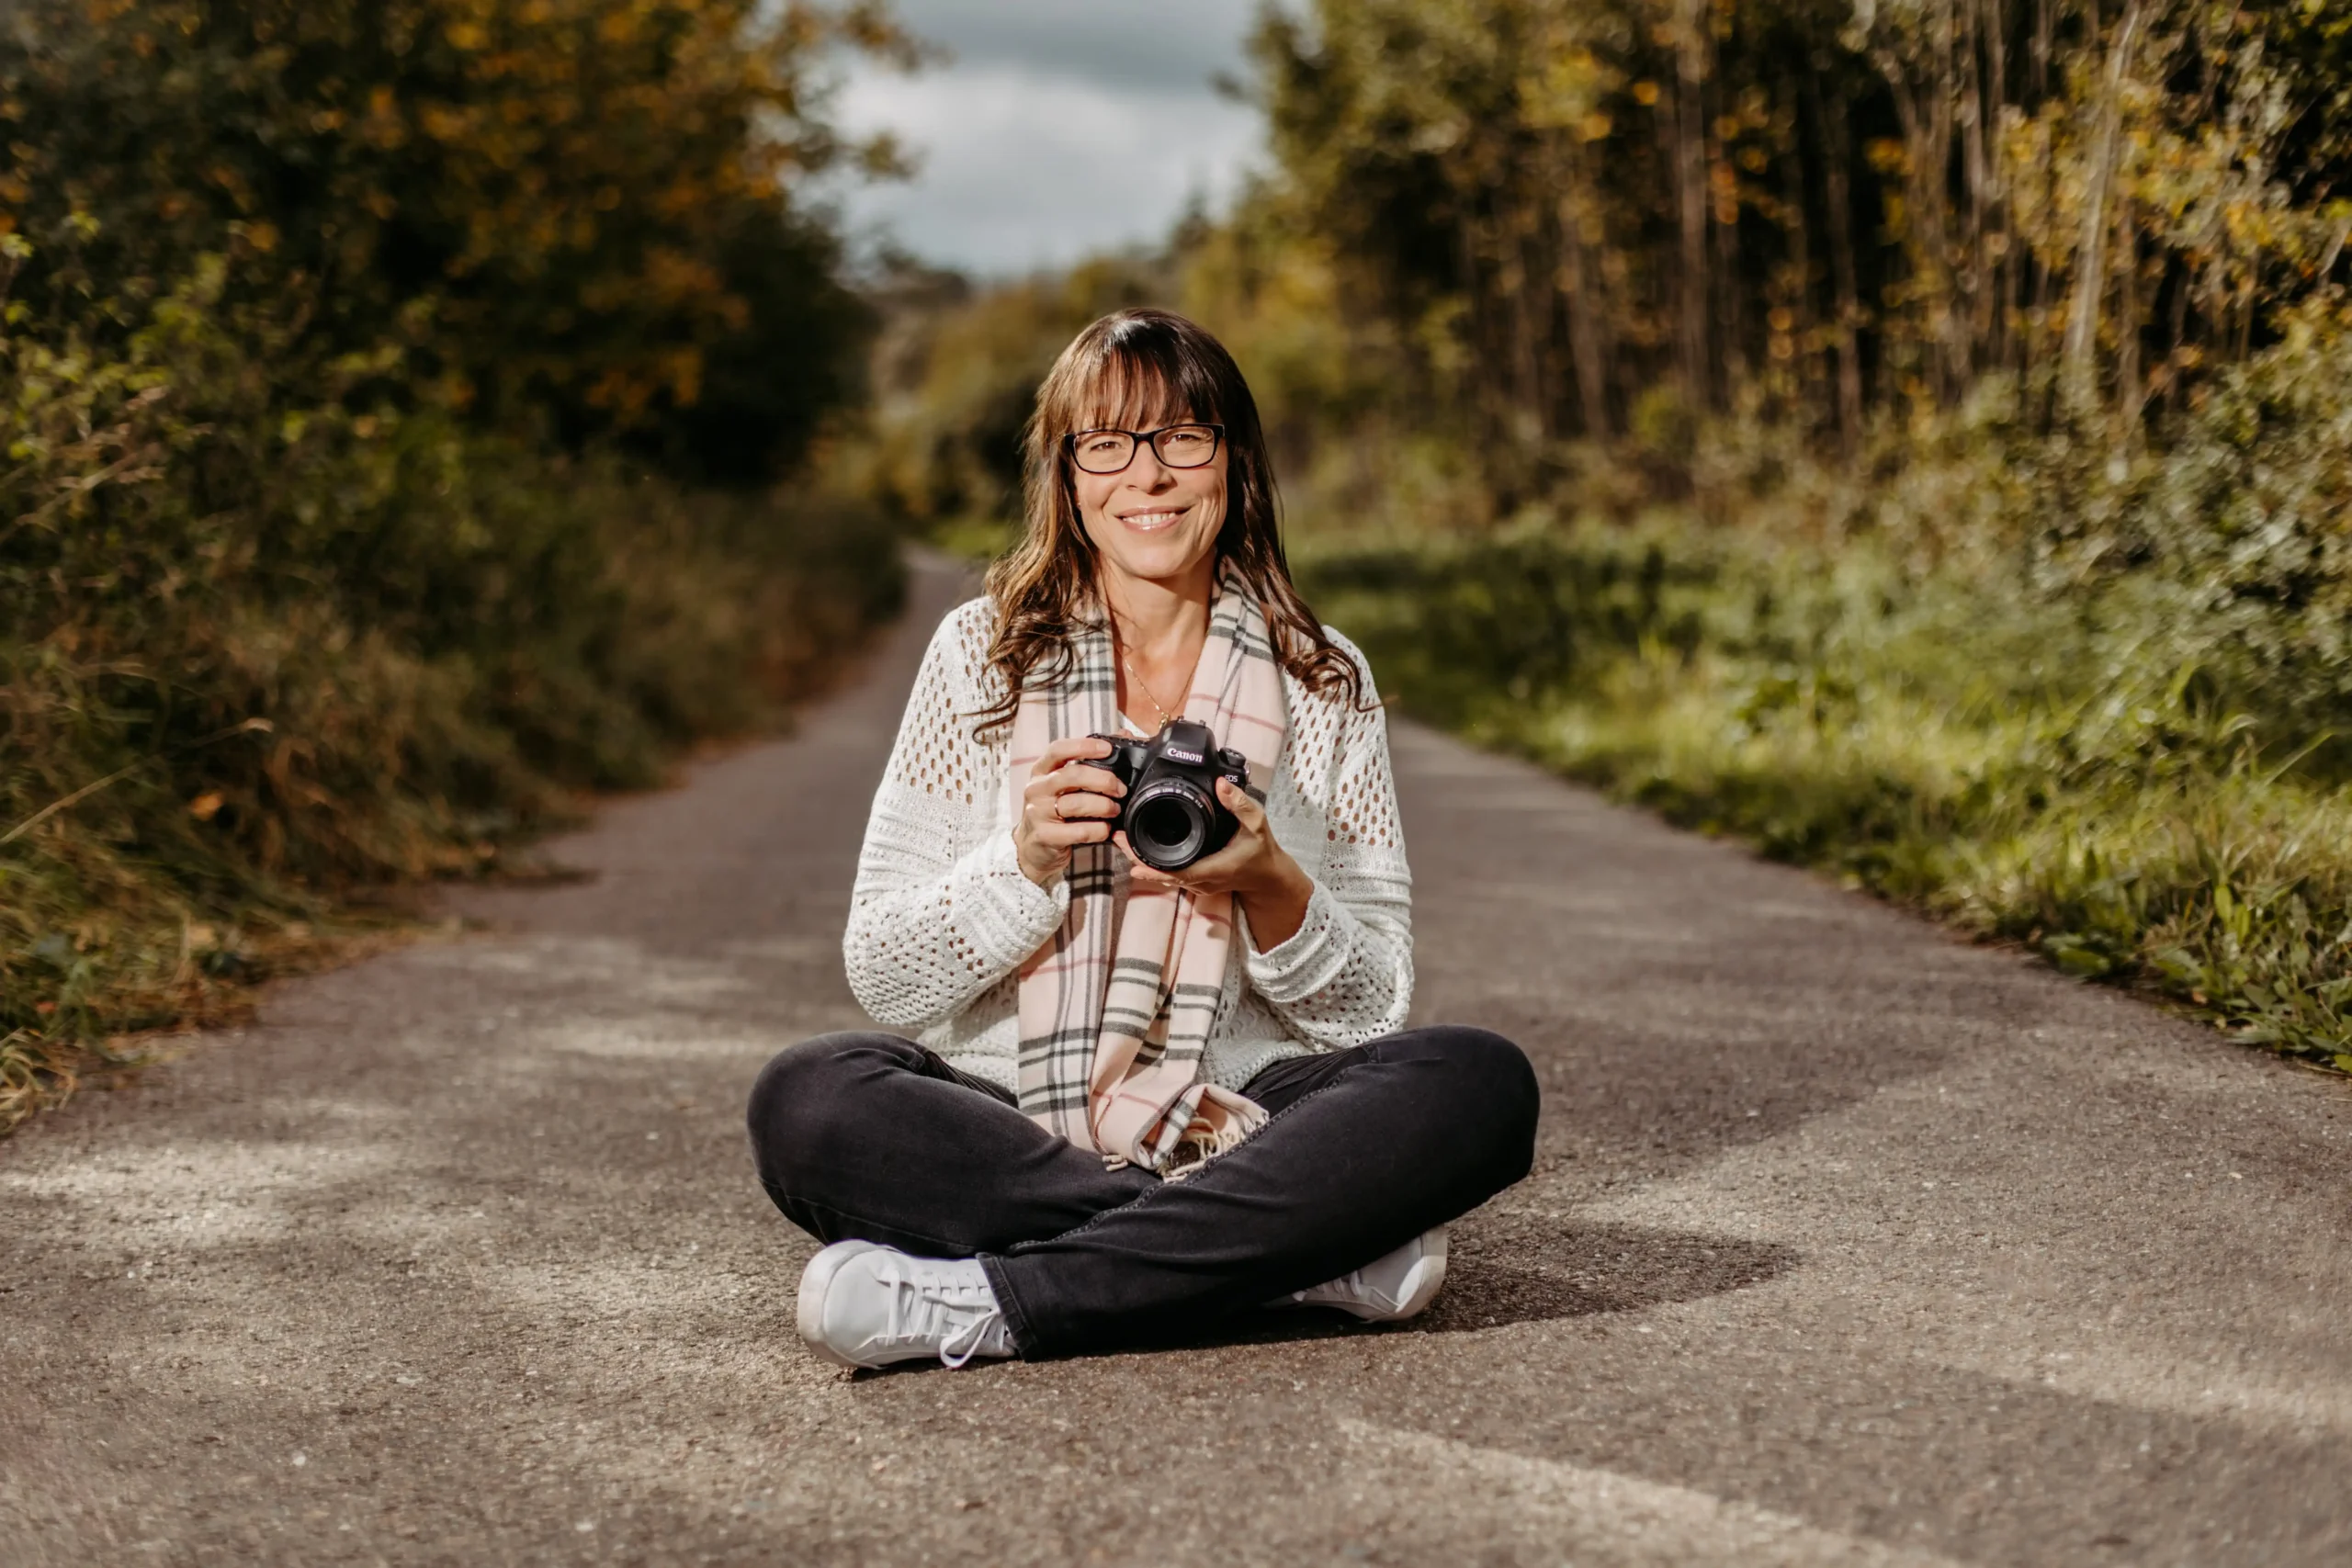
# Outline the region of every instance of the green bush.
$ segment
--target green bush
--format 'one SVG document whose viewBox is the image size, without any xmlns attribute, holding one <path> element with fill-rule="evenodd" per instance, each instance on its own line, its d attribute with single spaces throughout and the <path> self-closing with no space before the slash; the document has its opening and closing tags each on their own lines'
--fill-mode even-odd
<svg viewBox="0 0 2352 1568">
<path fill-rule="evenodd" d="M 1323 544 L 1301 566 L 1317 608 L 1364 643 L 1389 690 L 1411 711 L 1527 754 L 1694 828 L 1741 836 L 1771 856 L 1823 868 L 1982 934 L 2030 945 L 2070 974 L 2158 989 L 2246 1040 L 2352 1071 L 2352 812 L 2337 735 L 2352 730 L 2352 690 L 2344 656 L 2346 351 L 2342 339 L 2301 332 L 2224 380 L 2168 453 L 2131 457 L 2003 430 L 1996 413 L 1939 439 L 1907 436 L 1904 464 L 1827 503 L 1821 487 L 1751 505 L 1736 529 L 1660 512 L 1632 527 L 1530 517 L 1506 532 L 1373 549 Z"/>
<path fill-rule="evenodd" d="M 300 954 L 313 926 L 366 886 L 491 867 L 503 846 L 571 813 L 577 789 L 647 784 L 688 738 L 746 728 L 808 685 L 894 603 L 899 580 L 890 534 L 849 504 L 682 491 L 611 457 L 552 456 L 368 388 L 401 384 L 383 356 L 332 366 L 315 389 L 288 372 L 288 329 L 261 305 L 227 306 L 233 265 L 216 256 L 160 299 L 109 302 L 110 351 L 14 310 L 0 334 L 0 1125 L 62 1082 L 76 1051 L 118 1033 L 206 1015 L 242 981 Z"/>
<path fill-rule="evenodd" d="M 0 1129 L 108 1059 L 121 1033 L 217 1015 L 251 978 L 337 951 L 357 899 L 405 880 L 494 869 L 508 846 L 573 812 L 580 789 L 648 784 L 690 739 L 748 728 L 812 685 L 899 593 L 894 540 L 871 510 L 807 487 L 769 493 L 858 396 L 873 312 L 847 288 L 831 216 L 797 201 L 797 176 L 848 158 L 880 169 L 888 152 L 835 136 L 810 85 L 836 44 L 895 54 L 906 46 L 879 8 L 725 0 L 28 0 L 0 28 Z"/>
</svg>

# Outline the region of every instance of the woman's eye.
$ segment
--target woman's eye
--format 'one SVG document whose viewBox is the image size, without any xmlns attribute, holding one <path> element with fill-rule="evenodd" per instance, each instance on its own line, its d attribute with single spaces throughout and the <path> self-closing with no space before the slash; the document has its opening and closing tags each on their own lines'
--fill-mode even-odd
<svg viewBox="0 0 2352 1568">
<path fill-rule="evenodd" d="M 1203 430 L 1187 428 L 1170 432 L 1164 438 L 1168 446 L 1180 452 L 1196 450 L 1207 443 L 1208 433 Z"/>
</svg>

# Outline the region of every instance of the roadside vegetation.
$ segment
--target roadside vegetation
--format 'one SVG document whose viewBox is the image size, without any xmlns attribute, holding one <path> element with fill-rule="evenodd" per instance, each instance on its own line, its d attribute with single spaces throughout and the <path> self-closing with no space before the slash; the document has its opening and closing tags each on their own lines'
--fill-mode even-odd
<svg viewBox="0 0 2352 1568">
<path fill-rule="evenodd" d="M 1318 608 L 1370 645 L 1385 685 L 1408 710 L 2048 958 L 2071 974 L 2156 990 L 2246 1041 L 2352 1071 L 2352 14 L 2312 0 L 1968 0 L 1932 7 L 1903 0 L 1320 0 L 1298 21 L 1270 14 L 1255 46 L 1274 167 L 1231 214 L 1187 222 L 1163 248 L 966 298 L 911 278 L 885 327 L 875 423 L 842 471 L 898 517 L 972 547 L 1001 537 L 1017 477 L 1011 439 L 1045 359 L 1097 310 L 1146 299 L 1191 310 L 1232 345 L 1261 396 L 1287 486 L 1294 551 Z"/>
<path fill-rule="evenodd" d="M 0 30 L 0 1129 L 137 1053 L 124 1036 L 233 1010 L 254 978 L 314 962 L 383 919 L 386 891 L 424 878 L 495 874 L 526 839 L 575 813 L 581 790 L 649 785 L 688 743 L 769 723 L 898 602 L 894 538 L 869 504 L 808 483 L 808 455 L 861 389 L 873 312 L 842 283 L 836 237 L 791 197 L 801 174 L 846 158 L 887 164 L 888 149 L 841 146 L 805 98 L 813 52 L 838 43 L 897 51 L 900 40 L 866 12 L 692 0 L 28 0 Z"/>
</svg>

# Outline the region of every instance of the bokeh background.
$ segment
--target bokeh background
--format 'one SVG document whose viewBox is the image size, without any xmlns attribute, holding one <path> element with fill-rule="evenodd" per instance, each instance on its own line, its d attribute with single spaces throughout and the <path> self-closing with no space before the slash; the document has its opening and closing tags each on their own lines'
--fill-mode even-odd
<svg viewBox="0 0 2352 1568">
<path fill-rule="evenodd" d="M 1404 710 L 2209 1019 L 2237 1040 L 2352 1067 L 2352 661 L 2346 659 L 2352 11 L 2317 0 L 1297 0 L 1286 5 L 755 4 L 743 0 L 18 0 L 0 31 L 0 1086 L 2 1122 L 138 1055 L 141 1032 L 223 1017 L 263 979 L 395 930 L 432 878 L 534 874 L 529 843 L 601 789 L 651 784 L 692 746 L 780 723 L 895 606 L 909 539 L 986 557 L 1017 526 L 1020 427 L 1052 355 L 1099 311 L 1147 300 L 1189 310 L 1226 339 L 1250 377 L 1278 449 L 1295 567 L 1322 613 L 1362 640 Z"/>
</svg>

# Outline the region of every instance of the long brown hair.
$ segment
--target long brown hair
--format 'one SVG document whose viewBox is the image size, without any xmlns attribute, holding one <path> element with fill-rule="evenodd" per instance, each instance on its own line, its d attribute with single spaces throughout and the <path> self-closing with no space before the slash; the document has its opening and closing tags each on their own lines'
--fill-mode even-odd
<svg viewBox="0 0 2352 1568">
<path fill-rule="evenodd" d="M 986 581 L 999 615 L 987 663 L 1001 681 L 1001 694 L 978 714 L 981 733 L 1010 723 L 1027 679 L 1062 680 L 1074 663 L 1069 638 L 1078 627 L 1101 624 L 1096 551 L 1079 513 L 1068 439 L 1086 421 L 1125 413 L 1143 424 L 1187 419 L 1223 424 L 1228 459 L 1226 513 L 1216 545 L 1218 564 L 1232 563 L 1264 613 L 1276 656 L 1284 669 L 1313 692 L 1344 689 L 1352 704 L 1363 701 L 1362 682 L 1354 663 L 1334 645 L 1293 583 L 1280 536 L 1278 494 L 1253 396 L 1232 356 L 1208 332 L 1181 314 L 1142 307 L 1114 312 L 1090 324 L 1065 348 L 1040 386 L 1035 411 L 1024 430 L 1026 530 L 1019 544 L 991 566 Z"/>
</svg>

